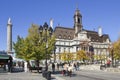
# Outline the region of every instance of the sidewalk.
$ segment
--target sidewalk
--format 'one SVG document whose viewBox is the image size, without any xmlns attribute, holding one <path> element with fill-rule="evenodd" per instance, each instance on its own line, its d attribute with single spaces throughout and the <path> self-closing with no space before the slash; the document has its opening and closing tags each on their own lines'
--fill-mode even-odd
<svg viewBox="0 0 120 80">
<path fill-rule="evenodd" d="M 100 65 L 98 64 L 95 64 L 91 65 L 81 65 L 80 68 L 82 70 L 95 70 L 100 71 Z"/>
<path fill-rule="evenodd" d="M 0 73 L 0 80 L 47 80 L 41 76 L 43 75 L 41 74 L 35 73 L 23 72 L 19 72 L 17 73 Z"/>
<path fill-rule="evenodd" d="M 21 67 L 20 69 L 16 68 L 13 69 L 15 70 L 11 73 L 6 71 L 2 71 L 4 70 L 0 69 L 0 80 L 46 80 L 42 75 L 42 73 L 37 73 L 37 71 L 29 72 L 20 72 L 22 71 Z M 55 74 L 51 74 L 51 80 L 65 80 L 63 79 L 57 75 Z M 50 69 L 50 71 L 51 71 L 51 70 Z"/>
<path fill-rule="evenodd" d="M 111 67 L 105 68 L 102 70 L 100 70 L 100 65 L 96 64 L 92 64 L 94 65 L 81 65 L 80 68 L 82 70 L 94 70 L 92 71 L 96 70 L 94 71 L 99 71 L 112 72 L 120 72 L 120 68 L 115 68 Z"/>
</svg>

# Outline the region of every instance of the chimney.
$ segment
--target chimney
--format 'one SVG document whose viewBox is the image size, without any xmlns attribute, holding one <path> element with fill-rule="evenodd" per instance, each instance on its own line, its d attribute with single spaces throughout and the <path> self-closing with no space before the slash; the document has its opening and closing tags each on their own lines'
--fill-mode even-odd
<svg viewBox="0 0 120 80">
<path fill-rule="evenodd" d="M 53 19 L 51 17 L 50 22 L 50 26 L 53 30 Z"/>
<path fill-rule="evenodd" d="M 98 33 L 101 38 L 102 35 L 102 27 L 99 27 L 98 29 Z"/>
</svg>

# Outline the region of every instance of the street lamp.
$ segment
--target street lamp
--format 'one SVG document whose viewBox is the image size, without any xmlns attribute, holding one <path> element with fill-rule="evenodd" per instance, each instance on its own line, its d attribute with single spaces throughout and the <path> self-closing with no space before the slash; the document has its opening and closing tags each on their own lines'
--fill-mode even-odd
<svg viewBox="0 0 120 80">
<path fill-rule="evenodd" d="M 93 54 L 94 56 L 94 50 L 93 46 L 89 46 L 89 50 L 90 54 L 91 63 L 95 62 L 94 61 Z"/>
<path fill-rule="evenodd" d="M 111 52 L 112 62 L 112 68 L 114 65 L 114 51 L 113 47 Z"/>
<path fill-rule="evenodd" d="M 40 36 L 42 36 L 43 28 L 40 24 L 39 30 Z"/>
<path fill-rule="evenodd" d="M 54 46 L 54 64 L 56 61 L 56 53 L 55 55 L 56 50 L 55 43 Z"/>
<path fill-rule="evenodd" d="M 39 32 L 41 37 L 42 37 L 43 29 L 45 32 L 45 38 L 42 39 L 45 40 L 46 44 L 45 52 L 46 56 L 44 57 L 46 57 L 45 64 L 45 71 L 48 71 L 47 60 L 48 57 L 47 52 L 48 45 L 47 38 L 47 32 L 49 32 L 49 36 L 51 37 L 53 30 L 50 26 L 48 29 L 48 25 L 45 21 L 44 25 L 39 27 Z"/>
</svg>

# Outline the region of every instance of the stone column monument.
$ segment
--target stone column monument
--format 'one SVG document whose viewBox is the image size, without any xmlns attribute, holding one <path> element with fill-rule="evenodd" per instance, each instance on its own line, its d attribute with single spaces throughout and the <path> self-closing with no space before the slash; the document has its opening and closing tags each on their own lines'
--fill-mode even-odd
<svg viewBox="0 0 120 80">
<path fill-rule="evenodd" d="M 12 25 L 10 17 L 8 20 L 7 27 L 7 54 L 11 55 L 11 57 L 13 53 L 12 50 Z"/>
</svg>

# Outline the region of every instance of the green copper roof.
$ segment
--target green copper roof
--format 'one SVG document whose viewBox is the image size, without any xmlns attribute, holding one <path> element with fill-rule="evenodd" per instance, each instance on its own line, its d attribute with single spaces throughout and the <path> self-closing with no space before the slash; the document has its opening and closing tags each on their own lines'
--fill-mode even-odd
<svg viewBox="0 0 120 80">
<path fill-rule="evenodd" d="M 0 54 L 0 59 L 9 59 L 11 57 L 8 55 L 4 55 Z"/>
</svg>

